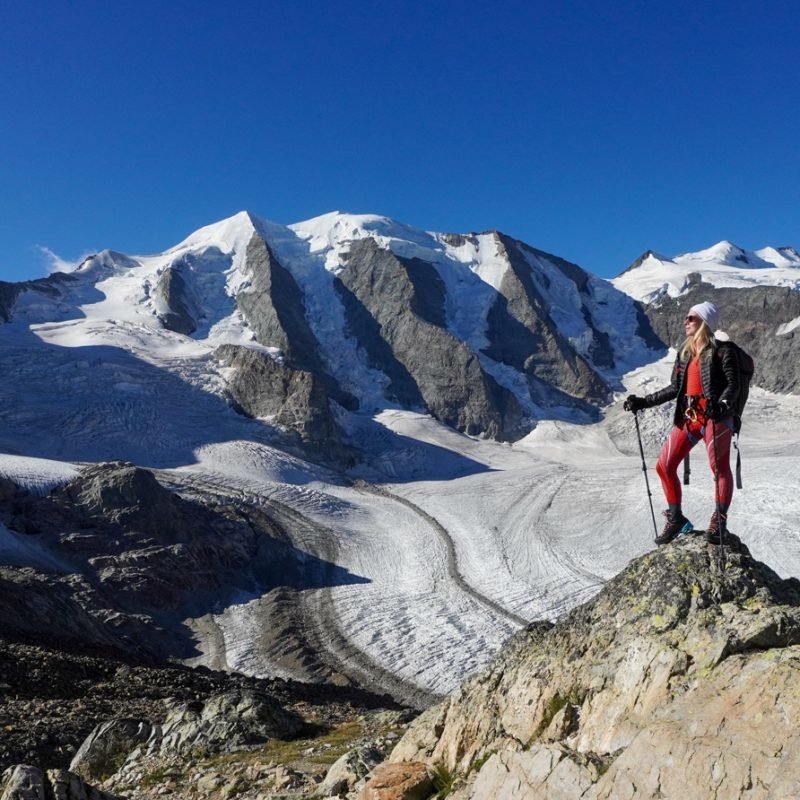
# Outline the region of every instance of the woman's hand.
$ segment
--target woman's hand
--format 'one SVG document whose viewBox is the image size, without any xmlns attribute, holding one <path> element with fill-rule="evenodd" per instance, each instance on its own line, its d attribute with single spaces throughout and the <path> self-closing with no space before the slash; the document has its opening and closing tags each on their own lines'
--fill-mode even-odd
<svg viewBox="0 0 800 800">
<path fill-rule="evenodd" d="M 647 407 L 645 400 L 635 395 L 629 395 L 623 405 L 624 410 L 634 413 L 634 414 Z"/>
</svg>

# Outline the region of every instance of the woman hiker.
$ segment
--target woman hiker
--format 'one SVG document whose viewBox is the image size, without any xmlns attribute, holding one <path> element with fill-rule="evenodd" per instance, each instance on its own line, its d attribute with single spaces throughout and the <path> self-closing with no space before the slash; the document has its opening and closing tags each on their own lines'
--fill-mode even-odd
<svg viewBox="0 0 800 800">
<path fill-rule="evenodd" d="M 719 310 L 712 302 L 703 302 L 691 308 L 684 320 L 685 340 L 680 348 L 673 368 L 670 385 L 644 397 L 629 395 L 624 404 L 625 410 L 635 413 L 642 409 L 656 406 L 677 398 L 673 427 L 661 451 L 656 467 L 668 504 L 665 527 L 655 539 L 657 545 L 669 543 L 680 533 L 692 530 L 692 526 L 681 510 L 682 489 L 678 474 L 678 467 L 696 443 L 704 439 L 712 473 L 716 470 L 719 461 L 719 474 L 715 484 L 715 507 L 705 536 L 709 543 L 720 544 L 726 528 L 725 523 L 732 498 L 734 485 L 730 464 L 730 450 L 734 427 L 733 408 L 739 392 L 739 372 L 734 349 L 716 340 L 713 334 L 719 324 Z"/>
</svg>

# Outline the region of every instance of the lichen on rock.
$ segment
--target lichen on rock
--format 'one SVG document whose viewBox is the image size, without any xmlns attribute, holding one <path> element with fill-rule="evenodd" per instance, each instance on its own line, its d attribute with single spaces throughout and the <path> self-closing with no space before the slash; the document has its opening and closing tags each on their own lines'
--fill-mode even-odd
<svg viewBox="0 0 800 800">
<path fill-rule="evenodd" d="M 697 784 L 726 797 L 738 797 L 748 784 L 781 787 L 781 793 L 764 793 L 764 798 L 800 795 L 800 735 L 795 722 L 800 716 L 800 581 L 782 579 L 734 538 L 721 566 L 719 551 L 699 537 L 682 537 L 674 543 L 635 559 L 594 598 L 550 627 L 538 625 L 520 633 L 490 666 L 453 693 L 439 710 L 431 709 L 411 727 L 392 755 L 392 761 L 423 760 L 431 766 L 441 763 L 462 778 L 456 796 L 520 798 L 531 796 L 599 797 L 695 797 Z M 542 794 L 528 794 L 534 784 Z"/>
</svg>

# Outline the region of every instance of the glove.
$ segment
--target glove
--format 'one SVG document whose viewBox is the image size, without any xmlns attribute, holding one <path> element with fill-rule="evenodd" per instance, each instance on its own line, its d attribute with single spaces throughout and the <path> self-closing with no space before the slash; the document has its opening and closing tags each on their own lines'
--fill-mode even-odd
<svg viewBox="0 0 800 800">
<path fill-rule="evenodd" d="M 634 413 L 634 414 L 647 407 L 646 400 L 635 395 L 629 395 L 623 405 L 624 410 Z"/>
<path fill-rule="evenodd" d="M 709 399 L 707 403 L 707 409 L 709 417 L 714 421 L 718 421 L 723 419 L 731 413 L 728 405 L 725 401 L 719 400 Z"/>
</svg>

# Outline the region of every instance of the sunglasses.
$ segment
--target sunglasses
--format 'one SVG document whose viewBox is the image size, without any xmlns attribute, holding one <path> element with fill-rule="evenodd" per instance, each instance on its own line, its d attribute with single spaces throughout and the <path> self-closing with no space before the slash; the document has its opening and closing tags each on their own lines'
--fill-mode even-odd
<svg viewBox="0 0 800 800">
<path fill-rule="evenodd" d="M 684 322 L 695 322 L 699 321 L 699 317 L 698 317 L 694 315 L 687 315 L 684 320 Z"/>
</svg>

